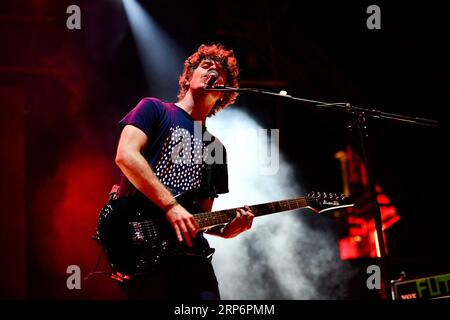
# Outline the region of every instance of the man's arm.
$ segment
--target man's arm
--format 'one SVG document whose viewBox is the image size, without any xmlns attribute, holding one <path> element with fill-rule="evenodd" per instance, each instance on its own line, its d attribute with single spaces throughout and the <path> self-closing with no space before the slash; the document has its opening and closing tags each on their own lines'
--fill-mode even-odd
<svg viewBox="0 0 450 320">
<path fill-rule="evenodd" d="M 212 228 L 205 231 L 206 233 L 224 238 L 232 238 L 247 230 L 250 230 L 254 216 L 249 207 L 245 205 L 245 209 L 238 209 L 236 212 L 236 217 L 230 222 L 224 226 L 220 225 Z M 207 199 L 201 201 L 201 212 L 210 212 L 212 209 L 214 199 Z"/>
<path fill-rule="evenodd" d="M 167 218 L 174 229 L 179 241 L 182 242 L 184 238 L 188 246 L 192 246 L 191 239 L 195 238 L 198 228 L 198 224 L 190 213 L 177 203 L 174 197 L 171 193 L 159 180 L 142 154 L 148 143 L 148 138 L 146 134 L 135 126 L 127 125 L 123 129 L 120 138 L 117 150 L 115 161 L 123 173 L 136 188 L 165 212 Z"/>
</svg>

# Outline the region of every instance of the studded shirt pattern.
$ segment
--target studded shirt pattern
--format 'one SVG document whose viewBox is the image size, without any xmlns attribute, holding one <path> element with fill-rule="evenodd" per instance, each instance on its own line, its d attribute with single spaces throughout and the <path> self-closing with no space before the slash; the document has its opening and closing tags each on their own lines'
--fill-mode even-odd
<svg viewBox="0 0 450 320">
<path fill-rule="evenodd" d="M 194 189 L 203 189 L 207 193 L 211 195 L 228 192 L 227 163 L 218 165 L 204 164 L 209 152 L 208 147 L 209 143 L 194 135 L 194 120 L 189 114 L 172 103 L 165 103 L 155 98 L 145 98 L 118 123 L 122 129 L 125 125 L 132 125 L 142 130 L 149 138 L 149 144 L 144 152 L 145 156 L 159 180 L 175 195 Z M 214 137 L 209 141 L 216 141 Z"/>
</svg>

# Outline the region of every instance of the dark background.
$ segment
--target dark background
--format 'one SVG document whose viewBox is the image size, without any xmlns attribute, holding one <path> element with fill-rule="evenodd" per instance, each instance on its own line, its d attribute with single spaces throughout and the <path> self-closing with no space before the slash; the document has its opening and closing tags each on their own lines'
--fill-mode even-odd
<svg viewBox="0 0 450 320">
<path fill-rule="evenodd" d="M 359 107 L 440 120 L 441 128 L 427 128 L 386 120 L 369 120 L 369 134 L 371 139 L 373 174 L 402 218 L 388 231 L 387 238 L 391 262 L 390 279 L 395 279 L 403 269 L 413 276 L 450 271 L 447 197 L 448 159 L 446 153 L 449 144 L 446 130 L 450 80 L 448 40 L 450 35 L 448 13 L 442 5 L 428 1 L 389 2 L 385 1 L 313 1 L 219 1 L 173 2 L 156 1 L 140 1 L 155 20 L 188 55 L 203 42 L 220 42 L 235 50 L 240 66 L 240 87 L 257 87 L 273 91 L 284 89 L 295 96 L 326 101 L 345 101 Z M 95 262 L 98 248 L 89 238 L 94 233 L 98 210 L 104 202 L 110 187 L 120 176 L 113 162 L 118 134 L 116 123 L 141 97 L 158 94 L 146 80 L 134 39 L 120 1 L 3 1 L 0 7 L 0 95 L 2 138 L 1 242 L 6 256 L 1 272 L 9 275 L 1 287 L 1 296 L 5 298 L 72 298 L 77 299 L 120 298 L 113 285 L 97 279 L 85 284 L 81 293 L 66 290 L 66 265 L 79 264 L 85 276 Z M 357 133 L 346 130 L 354 120 L 348 115 L 272 98 L 240 95 L 238 102 L 265 128 L 280 128 L 281 151 L 295 168 L 296 177 L 307 190 L 342 190 L 341 173 L 334 154 L 350 143 L 358 151 Z M 80 5 L 82 13 L 82 29 L 70 31 L 66 27 L 66 7 L 72 4 Z M 366 9 L 371 3 L 381 7 L 381 30 L 368 30 Z M 319 219 L 310 223 L 314 228 L 331 222 Z M 358 298 L 359 291 L 355 290 L 348 298 Z"/>
</svg>

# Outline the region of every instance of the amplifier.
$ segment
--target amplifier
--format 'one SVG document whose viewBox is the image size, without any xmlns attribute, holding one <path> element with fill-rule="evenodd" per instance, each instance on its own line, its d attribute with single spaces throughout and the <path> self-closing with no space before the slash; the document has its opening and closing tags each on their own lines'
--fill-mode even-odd
<svg viewBox="0 0 450 320">
<path fill-rule="evenodd" d="M 441 299 L 450 298 L 450 273 L 447 274 L 443 274 L 417 278 L 409 278 L 401 277 L 400 279 L 391 281 L 392 300 L 426 299 Z"/>
</svg>

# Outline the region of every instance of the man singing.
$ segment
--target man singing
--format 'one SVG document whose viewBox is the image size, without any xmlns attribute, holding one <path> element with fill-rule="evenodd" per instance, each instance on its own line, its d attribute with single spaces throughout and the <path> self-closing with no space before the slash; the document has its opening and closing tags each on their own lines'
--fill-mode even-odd
<svg viewBox="0 0 450 320">
<path fill-rule="evenodd" d="M 237 93 L 205 90 L 205 85 L 215 84 L 237 87 L 238 65 L 233 52 L 218 44 L 200 46 L 198 50 L 185 61 L 183 72 L 179 79 L 180 90 L 177 103 L 163 102 L 156 98 L 145 98 L 118 123 L 122 129 L 117 151 L 116 162 L 123 174 L 119 193 L 119 197 L 130 197 L 152 202 L 162 210 L 180 242 L 184 242 L 190 248 L 210 248 L 203 232 L 227 238 L 234 237 L 251 228 L 254 216 L 247 206 L 243 209 L 238 209 L 234 219 L 224 226 L 215 227 L 205 231 L 199 230 L 199 226 L 191 213 L 176 201 L 175 196 L 194 189 L 199 190 L 203 196 L 200 202 L 201 212 L 210 212 L 215 198 L 220 194 L 228 192 L 228 180 L 225 150 L 219 140 L 210 135 L 206 128 L 206 118 L 215 114 L 236 100 Z M 210 258 L 197 256 L 181 255 L 163 261 L 156 270 L 146 275 L 133 277 L 125 286 L 129 299 L 220 299 L 218 285 Z M 214 154 L 215 162 L 208 161 L 213 148 L 217 154 L 221 147 L 223 157 Z M 206 135 L 211 139 L 202 139 Z"/>
</svg>

